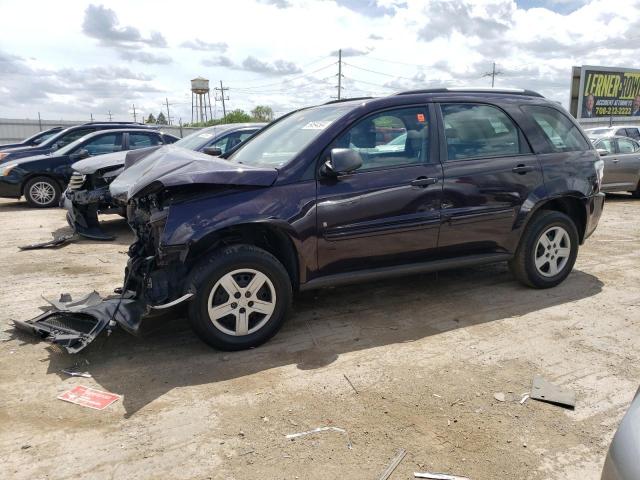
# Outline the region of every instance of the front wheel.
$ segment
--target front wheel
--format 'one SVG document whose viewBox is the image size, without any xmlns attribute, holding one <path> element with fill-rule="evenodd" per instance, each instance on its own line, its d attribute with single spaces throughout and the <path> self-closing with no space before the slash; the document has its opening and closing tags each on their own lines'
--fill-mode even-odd
<svg viewBox="0 0 640 480">
<path fill-rule="evenodd" d="M 577 229 L 572 219 L 561 212 L 543 210 L 534 217 L 526 228 L 514 258 L 509 263 L 510 269 L 518 280 L 528 286 L 535 288 L 549 288 L 560 284 L 570 273 L 575 263 L 579 246 L 579 239 Z"/>
<path fill-rule="evenodd" d="M 56 181 L 49 177 L 40 176 L 30 179 L 26 184 L 24 188 L 24 194 L 27 201 L 30 206 L 40 208 L 45 208 L 57 206 L 61 195 L 61 191 L 60 187 Z"/>
<path fill-rule="evenodd" d="M 189 318 L 194 331 L 207 343 L 217 349 L 230 351 L 247 349 L 258 346 L 272 337 L 281 327 L 289 311 L 292 297 L 292 288 L 289 276 L 283 265 L 271 254 L 257 247 L 250 245 L 233 245 L 222 249 L 205 258 L 201 264 L 195 268 L 190 277 L 188 285 L 190 290 L 195 292 L 195 298 L 190 302 Z"/>
</svg>

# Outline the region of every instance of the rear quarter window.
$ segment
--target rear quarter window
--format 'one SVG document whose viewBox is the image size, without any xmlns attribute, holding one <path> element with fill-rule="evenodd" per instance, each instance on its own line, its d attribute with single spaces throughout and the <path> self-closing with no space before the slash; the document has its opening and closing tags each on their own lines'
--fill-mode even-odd
<svg viewBox="0 0 640 480">
<path fill-rule="evenodd" d="M 581 151 L 590 149 L 589 144 L 575 124 L 564 114 L 560 111 L 552 107 L 527 105 L 520 107 L 524 112 L 532 117 L 534 121 L 542 131 L 547 144 L 547 148 L 543 153 Z"/>
</svg>

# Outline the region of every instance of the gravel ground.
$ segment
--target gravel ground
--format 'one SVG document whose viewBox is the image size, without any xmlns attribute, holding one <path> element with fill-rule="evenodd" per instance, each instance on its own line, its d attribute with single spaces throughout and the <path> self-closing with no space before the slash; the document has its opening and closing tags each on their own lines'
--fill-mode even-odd
<svg viewBox="0 0 640 480">
<path fill-rule="evenodd" d="M 63 210 L 30 210 L 24 202 L 0 200 L 2 271 L 0 365 L 0 456 L 3 460 L 3 478 L 45 479 L 251 479 L 377 479 L 400 447 L 408 452 L 390 479 L 411 478 L 414 471 L 441 471 L 482 479 L 597 479 L 612 435 L 638 386 L 640 365 L 640 201 L 621 195 L 608 198 L 598 230 L 581 249 L 575 270 L 559 288 L 543 291 L 530 290 L 515 282 L 504 265 L 465 269 L 300 294 L 292 317 L 275 339 L 258 349 L 235 353 L 215 352 L 199 341 L 182 318 L 167 318 L 146 324 L 141 338 L 117 332 L 99 339 L 80 355 L 67 355 L 12 329 L 10 320 L 36 317 L 44 295 L 55 299 L 63 291 L 78 296 L 95 289 L 105 296 L 120 284 L 131 234 L 120 217 L 105 217 L 106 228 L 118 236 L 117 242 L 103 243 L 83 240 L 60 249 L 19 252 L 16 246 L 48 239 L 67 230 Z M 577 405 L 574 411 L 530 400 L 518 403 L 536 373 L 577 393 Z M 76 384 L 118 393 L 124 398 L 101 412 L 55 399 Z M 284 435 L 323 426 L 340 427 L 346 433 L 330 430 L 288 441 Z M 93 378 L 71 378 L 60 371 L 70 366 L 91 372 Z M 505 393 L 505 402 L 494 399 L 497 392 Z"/>
</svg>

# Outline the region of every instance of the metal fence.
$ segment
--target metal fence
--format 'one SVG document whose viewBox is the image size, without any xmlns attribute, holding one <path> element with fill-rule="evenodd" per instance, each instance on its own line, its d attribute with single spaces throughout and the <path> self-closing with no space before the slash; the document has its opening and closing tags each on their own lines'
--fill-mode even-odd
<svg viewBox="0 0 640 480">
<path fill-rule="evenodd" d="M 0 145 L 4 144 L 17 142 L 29 137 L 41 131 L 60 126 L 66 127 L 76 125 L 83 123 L 78 121 L 25 119 L 0 119 Z M 158 125 L 159 130 L 179 137 L 185 136 L 201 129 L 194 127 L 183 127 L 172 125 Z"/>
</svg>

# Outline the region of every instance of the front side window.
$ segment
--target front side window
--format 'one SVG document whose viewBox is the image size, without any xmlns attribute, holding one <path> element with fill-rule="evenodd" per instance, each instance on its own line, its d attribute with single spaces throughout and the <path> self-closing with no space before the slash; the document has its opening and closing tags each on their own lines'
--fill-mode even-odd
<svg viewBox="0 0 640 480">
<path fill-rule="evenodd" d="M 160 143 L 158 136 L 142 133 L 129 133 L 129 149 L 133 150 L 143 148 L 159 145 Z"/>
<path fill-rule="evenodd" d="M 620 138 L 619 140 L 618 138 L 618 145 L 619 153 L 624 154 L 637 152 L 637 144 L 631 140 L 629 139 Z"/>
<path fill-rule="evenodd" d="M 494 106 L 475 104 L 447 104 L 441 105 L 448 156 L 448 160 L 460 160 L 476 158 L 518 155 L 524 151 L 520 144 L 520 136 L 517 128 L 511 119 L 503 112 Z"/>
<path fill-rule="evenodd" d="M 542 106 L 522 106 L 521 109 L 533 117 L 534 120 L 542 130 L 546 138 L 550 152 L 559 152 L 578 151 L 585 150 L 589 148 L 588 144 L 575 124 L 562 113 L 554 108 Z"/>
<path fill-rule="evenodd" d="M 611 154 L 615 153 L 614 141 L 611 139 L 606 138 L 608 139 L 603 139 L 597 142 L 595 146 L 599 149 L 603 149 L 607 151 L 610 155 Z"/>
<path fill-rule="evenodd" d="M 215 147 L 220 149 L 223 154 L 242 143 L 252 135 L 256 132 L 254 131 L 243 131 L 239 132 L 234 132 L 218 140 L 209 146 Z"/>
<path fill-rule="evenodd" d="M 427 110 L 422 107 L 413 107 L 386 111 L 372 115 L 361 120 L 343 134 L 332 144 L 330 148 L 347 148 L 357 151 L 362 158 L 363 164 L 358 171 L 373 169 L 428 162 L 429 123 Z"/>
<path fill-rule="evenodd" d="M 229 157 L 229 161 L 254 166 L 280 167 L 289 162 L 314 140 L 337 119 L 343 116 L 359 105 L 346 103 L 325 105 L 295 112 L 277 121 L 245 143 Z"/>
<path fill-rule="evenodd" d="M 87 150 L 91 156 L 116 152 L 122 150 L 122 135 L 119 133 L 108 133 L 110 134 L 101 135 L 85 143 L 81 148 Z"/>
</svg>

